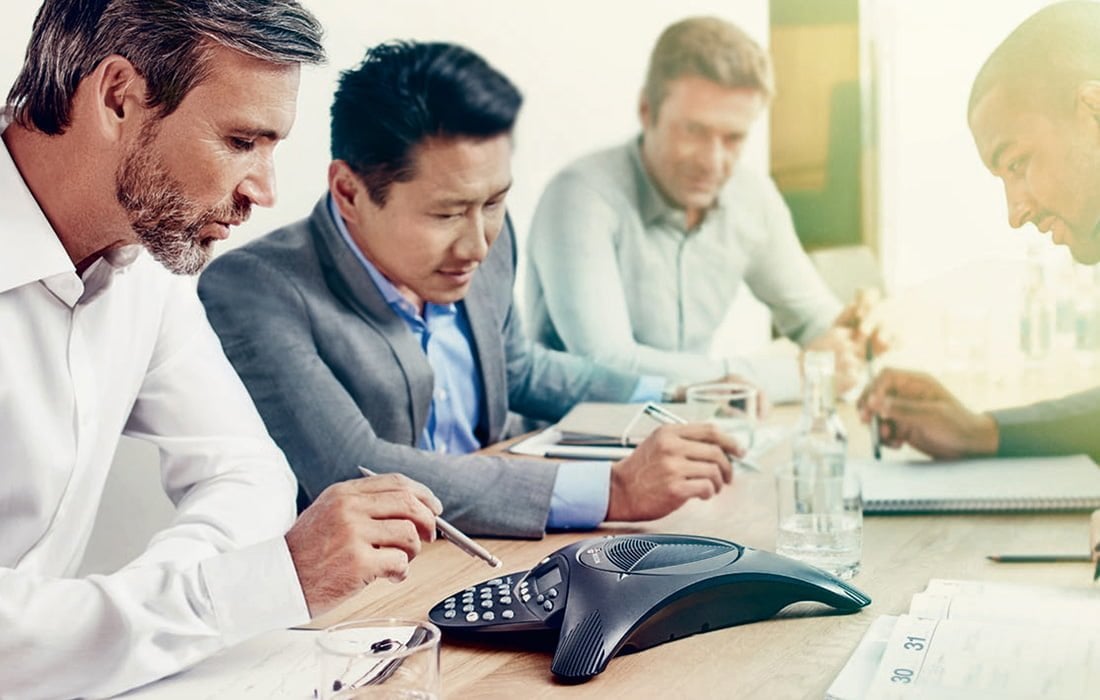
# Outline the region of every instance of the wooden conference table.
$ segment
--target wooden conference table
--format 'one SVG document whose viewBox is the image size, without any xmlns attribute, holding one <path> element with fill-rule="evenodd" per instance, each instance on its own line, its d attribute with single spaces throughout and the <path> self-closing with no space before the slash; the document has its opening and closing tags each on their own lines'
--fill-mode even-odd
<svg viewBox="0 0 1100 700">
<path fill-rule="evenodd" d="M 1008 552 L 1087 552 L 1089 518 L 1085 515 L 1045 514 L 1041 515 L 875 516 L 864 518 L 862 571 L 851 581 L 874 600 L 864 611 L 849 615 L 824 615 L 820 606 L 789 609 L 773 620 L 704 633 L 611 660 L 605 672 L 583 685 L 560 685 L 550 673 L 551 650 L 444 642 L 441 657 L 445 698 L 452 698 L 695 698 L 821 698 L 875 616 L 907 612 L 910 597 L 934 578 L 976 579 L 1087 587 L 1091 578 L 1090 564 L 996 564 L 985 560 L 988 554 Z M 377 583 L 315 623 L 322 625 L 365 616 L 425 617 L 433 604 L 461 589 L 501 573 L 526 570 L 554 550 L 585 537 L 638 532 L 674 532 L 719 537 L 761 549 L 775 548 L 775 493 L 771 470 L 790 456 L 789 446 L 782 445 L 761 459 L 763 473 L 739 472 L 732 487 L 708 502 L 694 501 L 662 520 L 639 524 L 609 524 L 594 533 L 553 534 L 540 541 L 480 540 L 504 561 L 504 569 L 493 570 L 443 541 L 428 545 L 412 564 L 409 578 L 401 584 Z M 849 404 L 840 408 L 849 427 L 850 455 L 869 455 L 869 436 Z M 768 422 L 794 423 L 798 407 L 774 408 Z"/>
</svg>

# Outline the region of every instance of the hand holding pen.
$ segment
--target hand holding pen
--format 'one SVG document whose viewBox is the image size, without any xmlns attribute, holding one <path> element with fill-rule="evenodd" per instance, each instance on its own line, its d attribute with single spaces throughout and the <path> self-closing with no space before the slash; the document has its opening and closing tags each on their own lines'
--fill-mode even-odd
<svg viewBox="0 0 1100 700">
<path fill-rule="evenodd" d="M 299 516 L 285 536 L 286 545 L 311 616 L 316 617 L 361 591 L 363 586 L 381 578 L 399 582 L 407 576 L 410 561 L 420 552 L 421 543 L 435 539 L 435 516 L 442 511 L 442 504 L 424 485 L 395 473 L 376 479 L 352 479 L 329 485 Z"/>
<path fill-rule="evenodd" d="M 436 516 L 435 524 L 441 537 L 449 541 L 467 554 L 481 559 L 494 568 L 501 567 L 501 560 L 476 542 L 471 539 L 440 516 Z M 360 472 L 365 476 L 372 477 L 378 474 L 360 465 L 357 465 Z"/>
<path fill-rule="evenodd" d="M 652 402 L 647 402 L 643 408 L 642 412 L 657 421 L 663 424 L 674 425 L 682 425 L 687 424 L 686 420 L 680 416 Z M 759 472 L 761 468 L 741 457 L 727 452 L 727 458 L 732 462 L 738 463 L 744 468 L 754 472 Z"/>
</svg>

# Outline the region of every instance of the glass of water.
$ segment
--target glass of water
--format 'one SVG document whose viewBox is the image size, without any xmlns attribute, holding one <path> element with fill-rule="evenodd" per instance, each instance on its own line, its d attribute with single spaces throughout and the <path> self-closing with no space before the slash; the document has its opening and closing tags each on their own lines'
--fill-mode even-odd
<svg viewBox="0 0 1100 700">
<path fill-rule="evenodd" d="M 834 387 L 835 357 L 832 352 L 808 352 L 804 355 L 803 378 L 803 411 L 792 444 L 792 461 L 776 471 L 778 523 L 776 550 L 778 554 L 800 560 L 843 578 L 849 578 L 858 572 L 861 556 L 862 522 L 861 476 L 856 464 L 848 463 L 846 430 L 835 409 Z"/>
<path fill-rule="evenodd" d="M 748 452 L 753 446 L 755 431 L 759 415 L 759 392 L 754 386 L 744 383 L 725 382 L 696 385 L 689 387 L 686 392 L 686 401 L 685 418 L 694 422 L 711 422 L 735 440 Z"/>
<path fill-rule="evenodd" d="M 779 468 L 776 473 L 778 520 L 776 550 L 778 554 L 800 560 L 844 579 L 853 577 L 860 569 L 862 532 L 862 506 L 859 479 L 854 466 L 841 459 L 822 459 L 813 465 L 794 463 Z"/>
<path fill-rule="evenodd" d="M 441 683 L 439 654 L 440 630 L 428 621 L 385 618 L 375 618 L 346 622 L 325 629 L 317 639 L 320 662 L 320 682 L 318 693 L 319 700 L 350 700 L 354 699 L 387 700 L 437 700 L 441 695 Z"/>
</svg>

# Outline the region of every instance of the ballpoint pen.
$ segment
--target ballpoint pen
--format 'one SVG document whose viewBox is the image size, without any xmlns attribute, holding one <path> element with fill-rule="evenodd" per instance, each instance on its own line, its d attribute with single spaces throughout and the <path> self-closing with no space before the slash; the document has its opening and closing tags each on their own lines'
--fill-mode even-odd
<svg viewBox="0 0 1100 700">
<path fill-rule="evenodd" d="M 686 420 L 680 416 L 671 412 L 659 405 L 652 402 L 647 402 L 643 408 L 643 413 L 664 424 L 687 424 Z M 754 472 L 759 472 L 761 469 L 754 464 L 743 459 L 738 459 L 728 455 L 732 460 L 739 463 L 745 468 Z"/>
<path fill-rule="evenodd" d="M 877 413 L 872 413 L 870 420 L 871 443 L 874 459 L 881 460 L 881 447 L 880 422 Z M 874 379 L 873 363 L 874 357 L 872 341 L 869 337 L 865 347 L 865 352 L 868 380 L 868 386 L 872 383 Z"/>
<path fill-rule="evenodd" d="M 502 561 L 486 549 L 471 539 L 454 526 L 441 517 L 436 516 L 435 521 L 439 533 L 442 538 L 447 540 L 466 553 L 481 559 L 494 568 L 501 567 Z M 358 464 L 357 466 L 360 472 L 365 476 L 378 476 L 375 472 Z"/>
</svg>

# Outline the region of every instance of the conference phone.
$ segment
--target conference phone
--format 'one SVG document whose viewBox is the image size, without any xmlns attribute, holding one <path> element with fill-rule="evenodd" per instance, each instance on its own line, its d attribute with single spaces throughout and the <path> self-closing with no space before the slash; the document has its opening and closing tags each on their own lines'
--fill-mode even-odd
<svg viewBox="0 0 1100 700">
<path fill-rule="evenodd" d="M 843 612 L 855 612 L 872 602 L 870 598 L 850 584 L 807 564 L 721 539 L 689 535 L 638 534 L 585 539 L 553 552 L 531 569 L 493 578 L 455 593 L 433 606 L 428 617 L 447 634 L 481 638 L 510 633 L 559 632 L 550 670 L 563 681 L 584 681 L 603 671 L 612 656 L 644 649 L 694 634 L 769 618 L 794 602 L 817 601 Z"/>
</svg>

